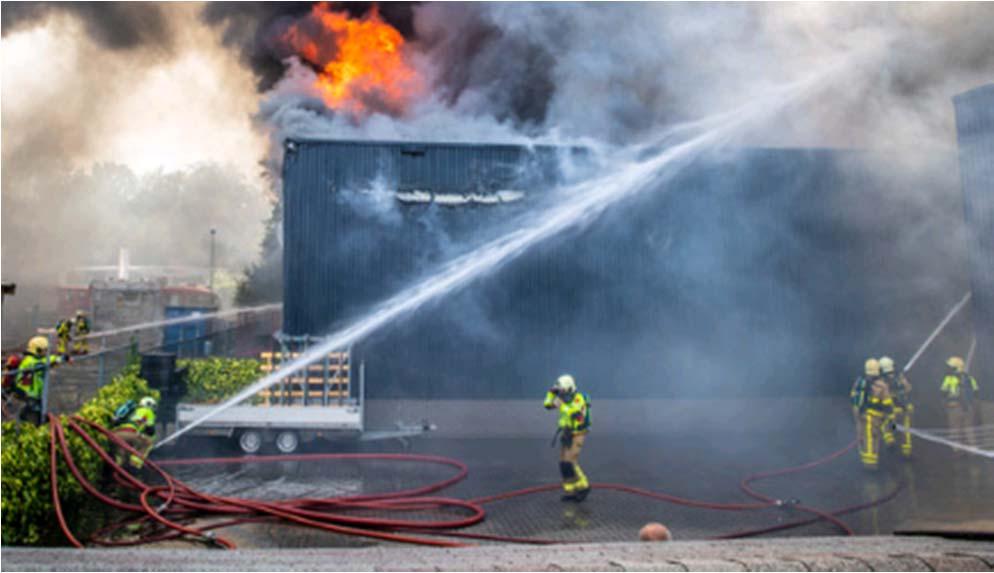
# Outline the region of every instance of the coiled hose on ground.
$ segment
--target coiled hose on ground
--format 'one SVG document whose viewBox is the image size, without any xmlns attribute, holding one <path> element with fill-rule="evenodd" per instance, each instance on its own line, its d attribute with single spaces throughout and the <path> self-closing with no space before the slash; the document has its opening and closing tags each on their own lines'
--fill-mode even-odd
<svg viewBox="0 0 994 573">
<path fill-rule="evenodd" d="M 153 485 L 140 480 L 119 464 L 83 426 L 107 437 L 113 445 L 135 455 L 141 455 L 105 428 L 79 417 L 70 418 L 67 425 L 108 465 L 118 488 L 138 495 L 138 504 L 115 499 L 87 480 L 76 465 L 69 449 L 65 429 L 58 417 L 49 414 L 52 500 L 60 527 L 73 547 L 84 547 L 70 529 L 64 517 L 58 493 L 57 469 L 60 455 L 71 473 L 87 493 L 111 508 L 128 514 L 127 518 L 95 532 L 88 541 L 94 545 L 111 546 L 137 545 L 187 537 L 232 550 L 236 544 L 212 532 L 235 525 L 257 522 L 281 522 L 334 533 L 402 543 L 444 547 L 462 547 L 475 540 L 551 545 L 555 541 L 472 533 L 461 530 L 482 522 L 487 515 L 484 506 L 508 499 L 558 490 L 559 484 L 542 485 L 469 500 L 434 495 L 467 477 L 467 465 L 452 458 L 414 454 L 314 454 L 212 458 L 144 462 L 151 471 L 162 479 L 163 484 Z M 196 490 L 162 469 L 169 465 L 228 463 L 262 463 L 284 461 L 319 461 L 324 460 L 371 460 L 434 464 L 454 468 L 453 476 L 424 486 L 383 493 L 273 501 L 261 501 L 228 496 L 214 496 Z M 781 506 L 786 503 L 752 489 L 752 484 L 763 479 L 803 472 L 837 459 L 855 446 L 855 441 L 835 452 L 800 466 L 749 475 L 740 484 L 741 491 L 758 501 L 747 503 L 717 503 L 685 498 L 617 483 L 594 483 L 592 488 L 618 491 L 674 504 L 715 511 L 752 511 Z M 790 506 L 813 516 L 764 528 L 739 531 L 722 535 L 716 539 L 739 538 L 786 530 L 825 520 L 847 535 L 854 533 L 838 516 L 885 503 L 899 494 L 904 484 L 882 497 L 862 504 L 827 511 L 793 502 Z M 439 520 L 416 519 L 415 515 L 426 510 L 456 510 L 461 516 Z M 135 528 L 152 530 L 130 540 L 112 539 L 116 531 Z M 372 510 L 392 517 L 356 516 L 356 510 Z"/>
</svg>

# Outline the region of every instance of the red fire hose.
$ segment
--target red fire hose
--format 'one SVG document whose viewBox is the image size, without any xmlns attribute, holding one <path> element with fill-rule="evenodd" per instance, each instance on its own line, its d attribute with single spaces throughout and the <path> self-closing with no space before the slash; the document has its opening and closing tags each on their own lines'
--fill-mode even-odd
<svg viewBox="0 0 994 573">
<path fill-rule="evenodd" d="M 107 437 L 113 445 L 133 455 L 142 455 L 105 428 L 79 417 L 68 420 L 68 426 L 107 464 L 118 487 L 137 496 L 138 504 L 111 497 L 87 480 L 73 460 L 63 426 L 58 418 L 49 414 L 51 478 L 53 502 L 60 527 L 73 546 L 84 547 L 67 526 L 59 500 L 57 474 L 59 453 L 74 478 L 90 496 L 114 509 L 129 513 L 126 519 L 95 532 L 88 541 L 94 545 L 111 546 L 136 545 L 186 537 L 229 549 L 236 547 L 231 541 L 214 535 L 213 531 L 245 523 L 283 522 L 335 533 L 397 542 L 444 547 L 466 546 L 465 542 L 433 538 L 437 536 L 460 539 L 540 544 L 556 543 L 548 540 L 471 533 L 458 530 L 480 523 L 487 516 L 483 506 L 507 499 L 556 490 L 559 484 L 537 486 L 469 500 L 432 495 L 464 479 L 469 472 L 465 464 L 451 458 L 414 454 L 313 454 L 208 458 L 144 462 L 164 483 L 152 486 L 132 476 L 95 440 L 79 422 Z M 388 461 L 442 465 L 456 470 L 453 476 L 422 486 L 389 492 L 325 498 L 305 498 L 277 501 L 262 501 L 201 493 L 163 470 L 163 466 L 322 460 Z M 748 511 L 786 505 L 782 502 L 753 490 L 749 485 L 761 479 L 804 471 L 836 459 L 854 447 L 854 443 L 823 458 L 801 466 L 747 476 L 740 485 L 743 491 L 758 501 L 749 503 L 717 503 L 690 499 L 621 484 L 595 483 L 593 488 L 619 491 L 684 506 L 721 511 Z M 720 538 L 744 537 L 803 526 L 825 519 L 850 536 L 853 532 L 838 516 L 888 501 L 899 493 L 900 488 L 881 499 L 829 512 L 795 503 L 791 507 L 814 515 L 810 518 L 759 529 L 730 533 Z M 426 510 L 460 512 L 460 516 L 439 520 L 417 519 L 417 514 Z M 136 527 L 148 530 L 132 540 L 111 539 L 116 531 Z M 368 517 L 354 514 L 358 510 L 372 510 L 392 517 Z"/>
</svg>

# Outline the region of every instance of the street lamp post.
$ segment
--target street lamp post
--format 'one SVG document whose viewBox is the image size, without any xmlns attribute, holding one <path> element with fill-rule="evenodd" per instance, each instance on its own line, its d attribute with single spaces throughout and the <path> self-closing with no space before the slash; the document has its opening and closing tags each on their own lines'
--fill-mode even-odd
<svg viewBox="0 0 994 573">
<path fill-rule="evenodd" d="M 211 227 L 210 232 L 210 248 L 209 279 L 209 289 L 212 293 L 214 290 L 215 255 L 215 245 L 216 229 Z"/>
</svg>

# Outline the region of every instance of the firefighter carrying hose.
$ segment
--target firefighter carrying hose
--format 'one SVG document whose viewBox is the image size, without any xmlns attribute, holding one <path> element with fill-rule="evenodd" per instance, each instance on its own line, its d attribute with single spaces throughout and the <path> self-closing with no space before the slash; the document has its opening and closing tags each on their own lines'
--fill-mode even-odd
<svg viewBox="0 0 994 573">
<path fill-rule="evenodd" d="M 975 378 L 967 372 L 964 360 L 957 356 L 951 356 L 946 363 L 948 369 L 940 388 L 946 399 L 946 409 L 949 428 L 956 431 L 967 445 L 975 445 L 973 428 L 974 418 L 975 395 L 979 390 L 979 386 Z"/>
<path fill-rule="evenodd" d="M 67 355 L 48 356 L 49 344 L 48 339 L 42 336 L 35 336 L 29 340 L 26 351 L 18 366 L 14 391 L 24 402 L 18 419 L 40 425 L 42 416 L 42 400 L 47 368 L 70 360 Z"/>
<path fill-rule="evenodd" d="M 79 354 L 83 355 L 88 354 L 88 340 L 87 336 L 90 332 L 90 324 L 85 312 L 82 310 L 77 310 L 73 323 L 75 327 L 75 337 L 72 345 L 74 354 Z"/>
<path fill-rule="evenodd" d="M 857 432 L 859 440 L 859 450 L 862 463 L 866 469 L 874 469 L 878 468 L 880 445 L 884 420 L 890 416 L 893 404 L 888 385 L 881 375 L 880 363 L 876 358 L 870 358 L 865 362 L 863 375 L 854 384 L 850 393 L 854 416 L 857 420 Z"/>
<path fill-rule="evenodd" d="M 154 398 L 147 396 L 140 400 L 136 407 L 132 400 L 124 404 L 115 412 L 113 433 L 119 438 L 141 454 L 141 456 L 133 454 L 118 446 L 116 458 L 117 463 L 122 466 L 128 464 L 137 471 L 143 467 L 144 460 L 154 443 L 156 432 L 156 415 L 157 403 Z"/>
<path fill-rule="evenodd" d="M 590 483 L 577 462 L 590 427 L 590 399 L 588 395 L 577 391 L 575 382 L 572 376 L 565 374 L 559 377 L 555 385 L 547 392 L 543 406 L 549 410 L 559 407 L 559 417 L 557 433 L 560 443 L 560 470 L 564 493 L 561 500 L 582 502 L 590 493 Z"/>
<path fill-rule="evenodd" d="M 893 401 L 892 413 L 883 425 L 883 440 L 889 446 L 893 445 L 896 441 L 894 433 L 895 424 L 900 424 L 906 428 L 911 428 L 914 406 L 911 401 L 912 386 L 903 372 L 896 372 L 894 360 L 887 356 L 879 358 L 879 362 L 882 378 L 887 382 Z M 901 453 L 906 458 L 910 458 L 912 451 L 912 433 L 905 431 L 901 443 Z"/>
</svg>

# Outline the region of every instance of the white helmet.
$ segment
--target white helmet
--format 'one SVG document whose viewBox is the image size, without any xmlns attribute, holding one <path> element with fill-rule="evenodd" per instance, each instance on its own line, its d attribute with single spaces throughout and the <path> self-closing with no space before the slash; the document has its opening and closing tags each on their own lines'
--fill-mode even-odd
<svg viewBox="0 0 994 573">
<path fill-rule="evenodd" d="M 149 396 L 140 399 L 139 406 L 145 408 L 153 409 L 153 410 L 157 408 L 157 403 L 155 399 Z"/>
<path fill-rule="evenodd" d="M 878 361 L 880 369 L 883 374 L 890 374 L 894 373 L 895 369 L 895 364 L 893 359 L 887 356 L 882 356 Z"/>
<path fill-rule="evenodd" d="M 576 390 L 576 384 L 574 379 L 571 375 L 567 374 L 563 374 L 557 379 L 556 386 L 559 390 L 565 393 L 574 393 Z"/>
</svg>

